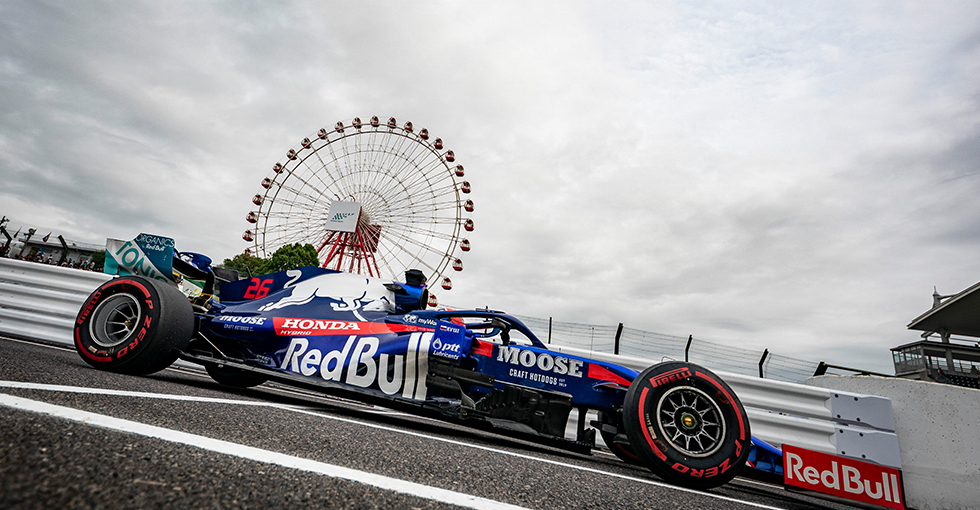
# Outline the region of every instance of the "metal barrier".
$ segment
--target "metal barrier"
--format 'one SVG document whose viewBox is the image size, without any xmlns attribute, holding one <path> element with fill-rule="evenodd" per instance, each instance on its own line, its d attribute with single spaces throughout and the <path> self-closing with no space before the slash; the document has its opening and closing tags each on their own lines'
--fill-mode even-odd
<svg viewBox="0 0 980 510">
<path fill-rule="evenodd" d="M 891 402 L 888 398 L 846 392 L 719 371 L 714 372 L 732 387 L 746 409 L 754 436 L 778 447 L 788 444 L 808 449 L 877 463 L 891 467 L 902 468 Z M 615 363 L 640 371 L 661 361 L 644 358 L 595 352 L 583 349 L 552 344 L 548 347 L 557 351 Z"/>
<path fill-rule="evenodd" d="M 754 436 L 776 446 L 788 443 L 807 449 L 866 460 L 897 468 L 901 467 L 898 444 L 890 399 L 845 392 L 721 371 L 714 371 L 732 387 L 746 408 Z M 111 277 L 104 274 L 0 258 L 0 334 L 51 341 L 71 345 L 72 324 L 78 310 L 92 290 Z M 552 344 L 550 348 L 560 352 L 581 355 L 619 364 L 641 371 L 661 360 L 605 353 Z"/>
<path fill-rule="evenodd" d="M 0 334 L 37 339 L 66 344 L 72 344 L 72 324 L 83 302 L 96 287 L 112 277 L 105 274 L 24 261 L 0 258 Z"/>
</svg>

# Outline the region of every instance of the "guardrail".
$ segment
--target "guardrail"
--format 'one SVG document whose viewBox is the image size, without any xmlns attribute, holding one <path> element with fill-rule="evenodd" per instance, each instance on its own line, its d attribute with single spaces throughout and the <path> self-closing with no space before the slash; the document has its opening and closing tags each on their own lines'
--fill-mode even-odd
<svg viewBox="0 0 980 510">
<path fill-rule="evenodd" d="M 96 287 L 112 277 L 105 274 L 24 261 L 0 258 L 0 333 L 17 337 L 26 337 L 66 344 L 72 344 L 72 325 L 75 317 L 84 301 Z"/>
<path fill-rule="evenodd" d="M 892 467 L 901 467 L 891 401 L 886 398 L 832 390 L 720 371 L 716 371 L 735 391 L 746 408 L 754 435 L 777 447 L 787 443 L 812 450 L 872 461 Z M 23 261 L 0 259 L 0 334 L 38 339 L 72 345 L 72 324 L 78 310 L 92 289 L 112 277 L 108 275 Z M 660 361 L 645 358 L 611 354 L 553 344 L 548 346 L 557 351 L 581 355 L 616 363 L 641 371 Z"/>
<path fill-rule="evenodd" d="M 892 399 L 895 410 L 896 432 L 901 439 L 900 447 L 903 460 L 903 483 L 906 493 L 906 507 L 920 509 L 976 509 L 980 500 L 980 491 L 977 486 L 980 469 L 980 442 L 976 428 L 980 420 L 980 390 L 920 380 L 856 376 L 820 376 L 809 380 L 808 384 L 887 396 Z"/>
<path fill-rule="evenodd" d="M 901 469 L 901 460 L 890 399 L 760 378 L 721 371 L 714 372 L 732 387 L 746 409 L 754 436 L 780 448 L 786 443 L 812 450 L 873 462 Z M 552 344 L 550 348 L 560 352 L 590 357 L 619 364 L 640 371 L 660 361 L 651 359 L 595 352 Z"/>
</svg>

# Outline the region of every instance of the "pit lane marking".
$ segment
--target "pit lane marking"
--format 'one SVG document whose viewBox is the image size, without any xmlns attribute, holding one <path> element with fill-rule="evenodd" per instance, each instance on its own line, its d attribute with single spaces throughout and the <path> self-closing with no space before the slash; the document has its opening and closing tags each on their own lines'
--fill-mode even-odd
<svg viewBox="0 0 980 510">
<path fill-rule="evenodd" d="M 267 464 L 271 464 L 347 480 L 413 496 L 480 510 L 520 510 L 525 508 L 484 498 L 366 472 L 276 452 L 136 422 L 0 393 L 0 404 L 15 409 L 35 412 L 112 430 L 136 434 Z"/>
<path fill-rule="evenodd" d="M 138 397 L 205 403 L 233 404 L 272 408 L 401 434 L 514 457 L 522 459 L 625 480 L 679 491 L 719 500 L 760 508 L 775 510 L 783 510 L 781 508 L 677 486 L 664 483 L 567 463 L 470 443 L 385 426 L 342 417 L 324 414 L 303 407 L 267 402 L 167 394 L 90 388 L 9 381 L 0 381 L 0 388 L 22 389 L 102 395 Z"/>
</svg>

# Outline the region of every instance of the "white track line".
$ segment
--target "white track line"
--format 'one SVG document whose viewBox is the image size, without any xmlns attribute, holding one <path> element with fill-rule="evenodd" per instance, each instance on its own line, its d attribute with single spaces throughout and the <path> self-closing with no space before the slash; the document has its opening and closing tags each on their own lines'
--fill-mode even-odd
<svg viewBox="0 0 980 510">
<path fill-rule="evenodd" d="M 10 381 L 0 381 L 0 388 L 23 389 L 90 394 L 98 394 L 150 398 L 209 403 L 235 404 L 268 407 L 317 417 L 411 436 L 509 456 L 531 461 L 549 464 L 566 468 L 694 494 L 706 497 L 764 509 L 783 510 L 776 507 L 686 488 L 646 479 L 638 478 L 581 466 L 499 449 L 411 431 L 315 412 L 307 408 L 273 403 L 179 395 L 111 390 Z"/>
<path fill-rule="evenodd" d="M 487 510 L 519 510 L 521 507 L 448 490 L 302 458 L 206 437 L 107 416 L 22 398 L 0 393 L 0 404 L 16 409 L 40 413 L 118 431 L 131 433 L 195 447 L 210 451 L 264 463 L 302 470 L 335 478 L 339 478 L 413 496 L 474 509 Z"/>
<path fill-rule="evenodd" d="M 6 388 L 61 392 L 83 394 L 119 396 L 180 401 L 213 403 L 268 407 L 284 407 L 284 406 L 262 401 L 249 401 L 237 399 L 224 399 L 183 395 L 166 394 L 120 390 L 90 388 L 11 381 L 0 381 L 0 388 Z"/>
</svg>

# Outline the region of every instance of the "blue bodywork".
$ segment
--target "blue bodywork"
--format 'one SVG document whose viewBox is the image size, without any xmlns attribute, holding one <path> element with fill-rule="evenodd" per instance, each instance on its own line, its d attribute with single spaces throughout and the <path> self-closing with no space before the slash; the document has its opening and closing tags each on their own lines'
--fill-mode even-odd
<svg viewBox="0 0 980 510">
<path fill-rule="evenodd" d="M 571 408 L 616 412 L 621 407 L 629 385 L 639 372 L 622 366 L 549 350 L 521 321 L 504 313 L 485 310 L 424 310 L 425 288 L 313 267 L 307 267 L 226 283 L 220 287 L 220 303 L 212 300 L 206 313 L 198 314 L 198 338 L 184 354 L 184 359 L 267 375 L 271 378 L 368 396 L 393 404 L 409 404 L 437 410 L 453 418 L 482 421 L 534 435 L 562 439 Z M 593 440 L 580 430 L 578 442 Z"/>
<path fill-rule="evenodd" d="M 752 439 L 752 444 L 747 462 L 749 466 L 757 470 L 781 477 L 784 475 L 782 450 L 753 436 Z"/>
<path fill-rule="evenodd" d="M 595 433 L 580 419 L 576 440 L 566 440 L 563 433 L 571 409 L 594 410 L 614 416 L 621 410 L 628 387 L 639 373 L 628 367 L 550 350 L 518 319 L 500 312 L 485 310 L 424 310 L 427 294 L 425 288 L 313 267 L 307 267 L 225 283 L 220 290 L 221 302 L 210 301 L 207 312 L 199 315 L 197 352 L 193 347 L 182 355 L 187 360 L 257 373 L 289 383 L 354 394 L 392 407 L 407 406 L 436 411 L 444 417 L 485 423 L 532 436 L 592 448 Z M 778 450 L 754 438 L 750 464 L 774 473 L 782 461 Z"/>
</svg>

